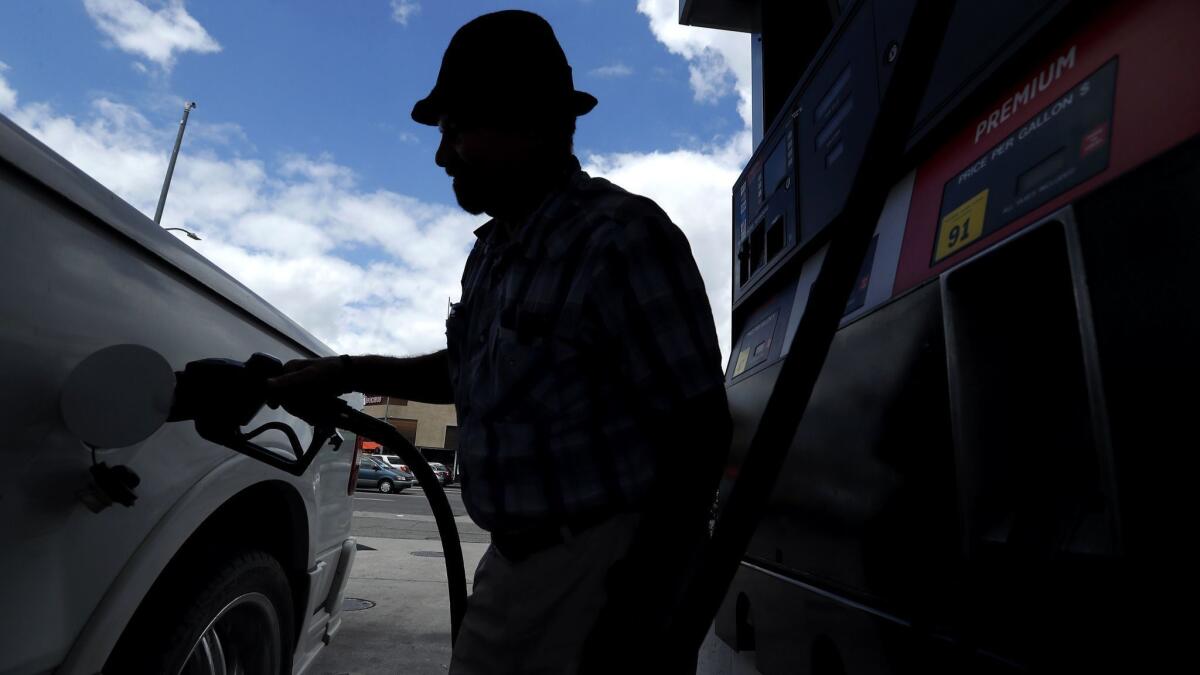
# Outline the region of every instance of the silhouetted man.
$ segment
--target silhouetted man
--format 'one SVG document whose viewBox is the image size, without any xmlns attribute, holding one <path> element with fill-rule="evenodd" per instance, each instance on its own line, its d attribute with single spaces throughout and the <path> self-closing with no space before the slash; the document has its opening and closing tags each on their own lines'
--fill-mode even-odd
<svg viewBox="0 0 1200 675">
<path fill-rule="evenodd" d="M 420 357 L 347 356 L 290 363 L 275 384 L 279 397 L 355 391 L 457 405 L 463 501 L 473 521 L 491 533 L 491 545 L 480 562 L 450 670 L 453 674 L 659 671 L 679 652 L 664 632 L 686 565 L 705 538 L 707 512 L 728 442 L 729 422 L 719 350 L 710 307 L 686 238 L 653 202 L 582 172 L 571 148 L 576 119 L 598 103 L 591 95 L 575 90 L 566 58 L 548 23 L 534 13 L 509 11 L 484 15 L 463 26 L 450 41 L 433 91 L 413 107 L 412 119 L 442 130 L 436 161 L 453 179 L 454 194 L 464 210 L 493 217 L 479 229 L 462 278 L 462 295 L 447 319 L 447 350 Z"/>
</svg>

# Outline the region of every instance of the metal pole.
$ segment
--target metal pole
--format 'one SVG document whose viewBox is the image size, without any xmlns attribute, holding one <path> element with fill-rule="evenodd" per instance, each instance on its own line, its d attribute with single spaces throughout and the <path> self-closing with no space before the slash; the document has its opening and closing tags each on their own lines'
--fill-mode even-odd
<svg viewBox="0 0 1200 675">
<path fill-rule="evenodd" d="M 191 239 L 198 241 L 202 239 L 196 234 L 184 228 L 176 227 L 169 227 L 163 229 L 166 231 L 178 231 L 182 232 Z"/>
<path fill-rule="evenodd" d="M 387 423 L 390 427 L 390 395 L 385 398 L 385 411 L 383 421 Z M 379 453 L 382 454 L 389 449 L 381 445 L 379 447 Z"/>
<path fill-rule="evenodd" d="M 190 111 L 196 107 L 196 103 L 190 101 L 185 104 L 182 117 L 162 189 L 158 203 L 154 220 L 155 223 L 161 223 L 161 218 L 177 158 L 186 126 Z"/>
</svg>

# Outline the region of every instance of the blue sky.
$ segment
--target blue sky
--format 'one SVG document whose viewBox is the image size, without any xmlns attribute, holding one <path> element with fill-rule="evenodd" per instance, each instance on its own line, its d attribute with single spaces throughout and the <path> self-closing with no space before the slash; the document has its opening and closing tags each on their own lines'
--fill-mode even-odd
<svg viewBox="0 0 1200 675">
<path fill-rule="evenodd" d="M 722 332 L 727 332 L 729 190 L 750 147 L 745 120 L 750 45 L 746 36 L 678 26 L 676 0 L 546 0 L 515 2 L 404 0 L 245 0 L 236 3 L 171 0 L 11 0 L 0 5 L 0 111 L 151 216 L 183 100 L 196 100 L 163 223 L 197 229 L 205 240 L 188 243 L 288 313 L 337 350 L 409 353 L 438 348 L 446 296 L 456 296 L 458 276 L 477 220 L 456 209 L 445 174 L 432 163 L 438 132 L 410 121 L 409 110 L 431 88 L 445 46 L 456 28 L 480 13 L 513 7 L 537 11 L 552 23 L 574 69 L 576 86 L 597 96 L 600 106 L 579 121 L 575 147 L 586 168 L 658 200 L 688 235 L 702 267 Z"/>
</svg>

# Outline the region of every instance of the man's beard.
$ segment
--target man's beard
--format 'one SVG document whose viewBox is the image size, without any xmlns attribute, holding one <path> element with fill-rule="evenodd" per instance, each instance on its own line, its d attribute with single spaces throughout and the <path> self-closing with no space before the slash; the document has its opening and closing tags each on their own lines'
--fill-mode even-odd
<svg viewBox="0 0 1200 675">
<path fill-rule="evenodd" d="M 501 211 L 508 217 L 514 217 L 533 207 L 551 184 L 545 175 L 517 168 L 504 172 L 480 172 L 468 167 L 459 165 L 447 170 L 453 178 L 452 187 L 459 206 L 472 215 L 486 213 L 493 217 L 501 217 Z"/>
<path fill-rule="evenodd" d="M 461 208 L 473 215 L 479 215 L 485 212 L 489 205 L 489 196 L 479 181 L 460 176 L 453 179 L 452 186 L 457 201 Z"/>
</svg>

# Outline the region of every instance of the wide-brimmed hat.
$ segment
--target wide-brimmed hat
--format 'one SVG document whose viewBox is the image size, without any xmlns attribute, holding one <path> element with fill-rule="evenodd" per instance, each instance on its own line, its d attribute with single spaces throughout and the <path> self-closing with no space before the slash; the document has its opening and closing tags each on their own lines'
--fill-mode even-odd
<svg viewBox="0 0 1200 675">
<path fill-rule="evenodd" d="M 437 125 L 442 114 L 477 118 L 511 120 L 560 115 L 584 115 L 595 107 L 597 99 L 588 93 L 575 90 L 570 66 L 551 26 L 539 15 L 527 11 L 508 10 L 483 15 L 467 23 L 456 32 L 446 50 L 435 85 L 429 95 L 414 105 L 411 115 L 414 120 L 424 125 Z"/>
</svg>

